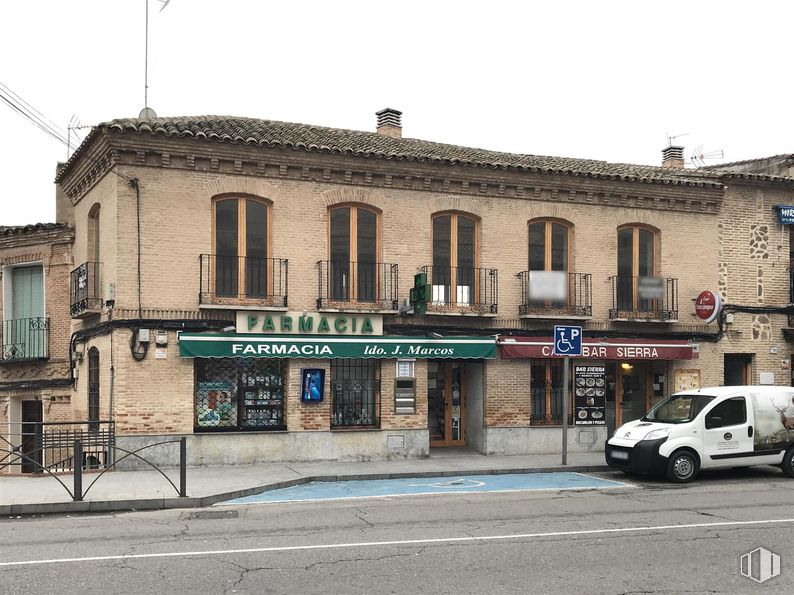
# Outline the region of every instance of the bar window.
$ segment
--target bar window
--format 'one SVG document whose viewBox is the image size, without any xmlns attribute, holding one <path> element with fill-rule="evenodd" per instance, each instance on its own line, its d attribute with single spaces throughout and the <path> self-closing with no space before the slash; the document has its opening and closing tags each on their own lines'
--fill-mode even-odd
<svg viewBox="0 0 794 595">
<path fill-rule="evenodd" d="M 368 359 L 339 359 L 331 361 L 330 371 L 332 395 L 331 428 L 358 427 L 377 427 L 379 423 L 380 411 L 380 361 Z"/>
<path fill-rule="evenodd" d="M 196 358 L 195 363 L 195 431 L 278 430 L 286 429 L 284 410 L 284 394 L 286 361 L 255 358 Z"/>
<path fill-rule="evenodd" d="M 531 418 L 531 425 L 562 425 L 563 398 L 567 392 L 563 386 L 563 375 L 562 360 L 532 360 L 530 367 Z"/>
</svg>

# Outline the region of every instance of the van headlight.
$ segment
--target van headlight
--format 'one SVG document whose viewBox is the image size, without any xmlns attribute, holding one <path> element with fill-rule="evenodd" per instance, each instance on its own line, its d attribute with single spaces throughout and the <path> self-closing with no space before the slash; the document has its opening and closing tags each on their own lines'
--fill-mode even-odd
<svg viewBox="0 0 794 595">
<path fill-rule="evenodd" d="M 669 436 L 670 430 L 668 427 L 663 429 L 659 429 L 653 430 L 647 434 L 645 436 L 642 440 L 655 440 L 663 438 Z"/>
</svg>

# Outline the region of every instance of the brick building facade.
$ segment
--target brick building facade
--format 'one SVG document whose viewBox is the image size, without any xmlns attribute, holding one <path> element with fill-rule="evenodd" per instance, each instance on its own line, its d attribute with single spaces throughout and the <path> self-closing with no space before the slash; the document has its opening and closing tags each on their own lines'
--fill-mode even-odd
<svg viewBox="0 0 794 595">
<path fill-rule="evenodd" d="M 17 227 L 0 227 L 0 342 L 0 458 L 0 469 L 15 473 L 34 470 L 36 458 L 41 456 L 36 450 L 33 423 L 67 421 L 72 416 L 69 356 L 70 319 L 68 301 L 69 274 L 72 268 L 71 252 L 74 230 L 69 224 L 39 224 Z M 30 459 L 10 454 L 15 446 Z"/>
<path fill-rule="evenodd" d="M 193 464 L 216 464 L 273 460 L 365 459 L 427 455 L 434 446 L 466 446 L 484 453 L 558 453 L 564 395 L 573 424 L 567 441 L 572 450 L 601 450 L 609 428 L 641 415 L 650 404 L 682 387 L 735 381 L 790 383 L 791 348 L 783 339 L 789 296 L 789 238 L 771 207 L 793 200 L 791 178 L 717 169 L 686 170 L 673 152 L 663 168 L 501 153 L 402 138 L 398 111 L 379 111 L 379 132 L 371 133 L 249 119 L 212 117 L 117 120 L 96 127 L 58 174 L 57 181 L 75 228 L 71 305 L 76 361 L 71 400 L 75 417 L 88 418 L 90 401 L 102 419 L 114 419 L 121 444 L 144 445 L 167 435 L 187 435 Z M 573 376 L 569 391 L 562 387 L 560 360 L 549 353 L 554 324 L 582 325 L 588 352 L 573 365 L 593 368 L 594 376 Z M 719 293 L 728 307 L 715 324 L 698 323 L 693 302 L 704 289 Z M 399 315 L 417 273 L 424 273 L 428 288 L 427 313 Z M 325 393 L 322 400 L 312 400 L 311 385 Z"/>
</svg>

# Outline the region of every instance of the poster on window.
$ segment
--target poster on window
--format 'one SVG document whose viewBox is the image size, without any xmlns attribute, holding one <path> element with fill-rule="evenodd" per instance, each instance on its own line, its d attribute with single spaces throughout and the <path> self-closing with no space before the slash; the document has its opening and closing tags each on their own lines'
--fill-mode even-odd
<svg viewBox="0 0 794 595">
<path fill-rule="evenodd" d="M 214 381 L 212 382 L 199 382 L 197 390 L 197 402 L 196 419 L 198 427 L 214 427 L 233 426 L 237 424 L 237 411 L 235 403 L 234 388 L 230 382 Z"/>
<path fill-rule="evenodd" d="M 601 425 L 606 423 L 605 414 L 606 388 L 605 365 L 576 365 L 574 369 L 574 424 L 579 425 Z"/>
</svg>

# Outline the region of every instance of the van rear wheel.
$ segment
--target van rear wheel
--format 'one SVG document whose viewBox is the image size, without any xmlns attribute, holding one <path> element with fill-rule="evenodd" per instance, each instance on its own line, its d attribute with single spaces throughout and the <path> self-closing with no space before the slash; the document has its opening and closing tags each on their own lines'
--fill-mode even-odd
<svg viewBox="0 0 794 595">
<path fill-rule="evenodd" d="M 685 483 L 690 481 L 696 476 L 699 467 L 697 459 L 691 452 L 685 451 L 678 451 L 669 458 L 667 467 L 666 476 L 668 480 L 678 483 Z"/>
<path fill-rule="evenodd" d="M 786 451 L 781 466 L 783 472 L 787 477 L 794 478 L 794 445 Z"/>
</svg>

